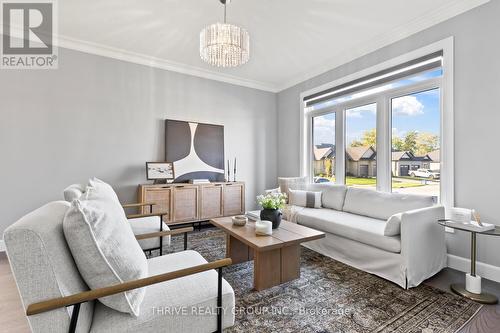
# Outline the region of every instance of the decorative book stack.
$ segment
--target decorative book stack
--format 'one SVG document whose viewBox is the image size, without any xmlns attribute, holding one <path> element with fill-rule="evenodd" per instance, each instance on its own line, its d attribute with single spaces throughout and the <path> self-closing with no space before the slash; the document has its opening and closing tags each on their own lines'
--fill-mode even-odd
<svg viewBox="0 0 500 333">
<path fill-rule="evenodd" d="M 189 182 L 191 184 L 206 184 L 210 183 L 210 180 L 208 179 L 190 179 Z"/>
</svg>

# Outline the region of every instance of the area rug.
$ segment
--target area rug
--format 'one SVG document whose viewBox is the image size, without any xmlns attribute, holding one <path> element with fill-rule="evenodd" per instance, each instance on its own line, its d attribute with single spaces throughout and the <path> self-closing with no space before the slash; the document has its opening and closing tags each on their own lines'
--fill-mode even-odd
<svg viewBox="0 0 500 333">
<path fill-rule="evenodd" d="M 224 277 L 234 289 L 236 301 L 236 324 L 224 332 L 305 332 L 325 333 L 384 332 L 411 333 L 415 332 L 430 333 L 453 333 L 460 329 L 481 308 L 479 304 L 429 286 L 423 285 L 407 290 L 381 278 L 353 268 L 335 260 L 302 247 L 301 254 L 301 278 L 260 292 L 252 290 L 253 278 L 253 262 L 234 265 L 224 269 Z M 198 251 L 209 261 L 225 258 L 225 236 L 223 232 L 213 228 L 189 234 L 189 248 Z M 165 252 L 177 252 L 183 249 L 183 236 L 173 236 L 171 246 L 165 248 Z"/>
</svg>

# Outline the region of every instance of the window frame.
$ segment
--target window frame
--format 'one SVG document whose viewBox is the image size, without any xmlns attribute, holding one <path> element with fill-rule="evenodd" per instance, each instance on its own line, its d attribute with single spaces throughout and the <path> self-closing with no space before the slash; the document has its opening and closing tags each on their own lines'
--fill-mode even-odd
<svg viewBox="0 0 500 333">
<path fill-rule="evenodd" d="M 395 98 L 428 90 L 440 88 L 440 111 L 441 115 L 440 134 L 440 155 L 441 170 L 440 203 L 448 209 L 454 206 L 454 135 L 453 126 L 454 122 L 453 113 L 453 37 L 448 38 L 348 76 L 304 92 L 300 94 L 301 125 L 300 152 L 300 170 L 301 176 L 307 176 L 312 181 L 312 174 L 313 154 L 312 150 L 313 140 L 312 132 L 313 117 L 335 112 L 335 143 L 336 147 L 335 166 L 336 184 L 345 184 L 345 146 L 346 124 L 345 109 L 377 102 L 377 191 L 392 192 L 391 156 L 392 146 L 392 113 L 391 100 Z M 443 51 L 442 77 L 434 78 L 425 81 L 383 91 L 383 92 L 330 106 L 320 110 L 306 111 L 306 107 L 303 101 L 303 97 L 370 74 L 406 61 L 441 50 Z"/>
</svg>

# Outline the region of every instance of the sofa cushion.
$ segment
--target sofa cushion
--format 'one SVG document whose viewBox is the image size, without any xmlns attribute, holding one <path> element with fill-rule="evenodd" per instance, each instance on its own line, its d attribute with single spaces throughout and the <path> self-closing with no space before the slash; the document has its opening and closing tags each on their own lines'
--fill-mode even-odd
<svg viewBox="0 0 500 333">
<path fill-rule="evenodd" d="M 400 235 L 401 230 L 401 226 L 402 214 L 404 213 L 399 213 L 392 215 L 387 221 L 384 230 L 384 235 L 387 236 L 393 236 Z"/>
<path fill-rule="evenodd" d="M 147 217 L 137 218 L 128 220 L 133 231 L 134 235 L 146 234 L 160 231 L 160 217 L 156 216 L 149 216 Z M 155 248 L 159 248 L 160 244 L 160 240 L 158 236 L 153 238 L 138 240 L 139 244 L 143 250 L 147 250 Z M 163 246 L 167 246 L 170 245 L 170 236 L 163 236 Z M 162 221 L 163 231 L 167 231 L 170 230 L 168 226 Z"/>
<path fill-rule="evenodd" d="M 314 209 L 306 208 L 298 213 L 297 218 L 298 223 L 314 229 L 344 237 L 353 240 L 391 252 L 398 253 L 401 251 L 401 244 L 400 237 L 392 237 L 384 236 L 384 230 L 386 221 L 334 210 L 325 208 L 321 209 Z"/>
<path fill-rule="evenodd" d="M 329 208 L 337 210 L 342 210 L 344 204 L 345 196 L 347 189 L 346 185 L 340 185 L 328 183 L 320 183 L 316 184 L 308 184 L 306 187 L 308 191 L 322 191 L 322 207 Z"/>
<path fill-rule="evenodd" d="M 115 311 L 97 303 L 90 333 L 103 332 L 215 332 L 216 325 L 217 274 L 215 270 L 208 271 L 148 286 L 139 317 L 135 318 Z M 194 251 L 185 251 L 153 258 L 148 260 L 149 272 L 150 276 L 169 272 L 202 264 L 207 262 L 200 254 Z M 235 303 L 234 292 L 230 285 L 223 279 L 222 289 L 223 327 L 231 327 L 234 323 L 234 309 Z M 199 314 L 192 312 L 198 310 Z"/>
<path fill-rule="evenodd" d="M 100 183 L 95 186 L 88 186 L 85 192 L 79 200 L 74 200 L 66 213 L 63 223 L 64 235 L 80 272 L 85 281 L 91 289 L 95 289 L 145 277 L 147 276 L 147 260 L 136 239 L 115 194 L 109 186 Z M 115 295 L 98 299 L 104 304 L 118 311 L 130 313 L 137 315 L 146 289 L 142 288 Z"/>
<path fill-rule="evenodd" d="M 387 220 L 391 216 L 397 213 L 401 213 L 406 211 L 433 206 L 433 200 L 432 196 L 417 195 L 413 194 L 390 193 L 375 191 L 376 190 L 349 187 L 347 191 L 343 208 L 343 211 L 347 212 L 379 219 Z"/>
<path fill-rule="evenodd" d="M 302 207 L 315 208 L 321 208 L 322 200 L 321 201 L 322 192 L 316 192 L 299 190 L 295 190 L 289 189 L 289 204 Z"/>
</svg>

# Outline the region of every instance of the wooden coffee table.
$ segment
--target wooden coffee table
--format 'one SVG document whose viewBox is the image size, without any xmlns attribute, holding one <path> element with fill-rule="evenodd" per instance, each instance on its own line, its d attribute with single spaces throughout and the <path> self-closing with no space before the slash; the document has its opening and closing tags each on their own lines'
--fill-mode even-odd
<svg viewBox="0 0 500 333">
<path fill-rule="evenodd" d="M 222 230 L 226 233 L 226 257 L 232 258 L 233 264 L 254 260 L 254 288 L 259 291 L 265 289 L 296 279 L 300 277 L 300 243 L 319 239 L 325 237 L 324 233 L 310 228 L 286 221 L 282 221 L 278 229 L 274 229 L 272 236 L 260 236 L 255 234 L 255 222 L 250 221 L 244 226 L 233 226 L 231 217 L 214 218 L 210 222 Z"/>
</svg>

